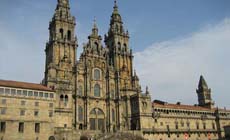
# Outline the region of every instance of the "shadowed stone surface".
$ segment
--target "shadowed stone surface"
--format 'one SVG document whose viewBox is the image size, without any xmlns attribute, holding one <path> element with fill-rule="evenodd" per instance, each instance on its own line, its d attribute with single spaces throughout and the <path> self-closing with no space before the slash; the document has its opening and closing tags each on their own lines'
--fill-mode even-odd
<svg viewBox="0 0 230 140">
<path fill-rule="evenodd" d="M 147 140 L 142 137 L 137 135 L 135 135 L 128 133 L 114 133 L 112 134 L 107 134 L 101 137 L 102 138 L 95 139 L 98 140 Z"/>
</svg>

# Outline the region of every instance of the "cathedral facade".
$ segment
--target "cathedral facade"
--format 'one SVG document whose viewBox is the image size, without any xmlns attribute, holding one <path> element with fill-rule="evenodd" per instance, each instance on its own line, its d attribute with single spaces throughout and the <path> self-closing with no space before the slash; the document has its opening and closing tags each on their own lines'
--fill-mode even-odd
<svg viewBox="0 0 230 140">
<path fill-rule="evenodd" d="M 58 0 L 57 6 L 53 17 L 49 25 L 49 40 L 46 44 L 45 53 L 46 53 L 45 76 L 42 84 L 35 84 L 0 80 L 0 95 L 2 103 L 0 107 L 2 114 L 0 118 L 0 140 L 14 140 L 18 139 L 27 140 L 78 140 L 84 137 L 95 138 L 103 134 L 109 134 L 120 131 L 140 135 L 149 140 L 162 140 L 171 139 L 180 140 L 184 139 L 195 140 L 224 139 L 225 135 L 224 131 L 224 127 L 230 125 L 230 110 L 215 108 L 214 103 L 211 97 L 211 90 L 201 75 L 197 91 L 199 105 L 194 106 L 177 104 L 170 104 L 166 102 L 155 100 L 153 103 L 147 86 L 144 94 L 139 83 L 139 78 L 133 66 L 133 53 L 129 43 L 129 32 L 124 28 L 122 18 L 119 13 L 116 0 L 114 6 L 110 21 L 110 25 L 108 33 L 102 38 L 98 33 L 98 28 L 95 21 L 91 33 L 88 37 L 88 42 L 83 46 L 83 50 L 78 61 L 76 54 L 78 46 L 77 38 L 75 34 L 76 20 L 71 14 L 69 0 Z M 12 99 L 21 104 L 17 111 L 15 106 L 10 107 L 6 105 L 6 100 L 10 102 Z M 37 102 L 34 108 L 28 107 L 22 105 L 22 100 L 33 102 Z M 20 113 L 18 118 L 12 119 L 13 115 L 7 115 L 8 110 Z M 35 111 L 32 116 L 20 116 L 23 112 Z M 27 90 L 28 94 L 23 94 L 23 90 Z M 43 112 L 38 118 L 38 112 Z M 8 135 L 12 129 L 12 135 Z M 40 102 L 41 109 L 38 107 Z"/>
<path fill-rule="evenodd" d="M 121 130 L 127 130 L 131 129 L 131 125 L 135 129 L 139 127 L 140 120 L 139 118 L 140 114 L 139 110 L 134 118 L 131 117 L 131 108 L 133 103 L 145 101 L 146 107 L 148 103 L 149 109 L 145 111 L 151 112 L 150 101 L 150 94 L 142 95 L 138 77 L 133 69 L 133 56 L 132 51 L 129 47 L 129 32 L 124 30 L 122 19 L 118 11 L 118 8 L 115 2 L 113 13 L 111 17 L 110 28 L 104 39 L 106 46 L 105 48 L 102 44 L 102 38 L 98 33 L 98 28 L 95 22 L 93 26 L 92 31 L 88 38 L 88 42 L 83 47 L 83 51 L 78 61 L 76 62 L 77 40 L 74 34 L 75 26 L 75 18 L 71 16 L 69 8 L 69 2 L 63 0 L 59 1 L 53 18 L 49 25 L 50 33 L 50 38 L 46 48 L 46 66 L 44 84 L 48 87 L 52 87 L 56 92 L 58 97 L 56 106 L 60 109 L 59 119 L 57 117 L 57 127 L 62 127 L 65 125 L 72 128 L 72 124 L 79 129 L 86 130 L 98 130 L 106 132 Z M 59 121 L 64 119 L 69 121 Z M 67 116 L 66 111 L 69 112 Z"/>
</svg>

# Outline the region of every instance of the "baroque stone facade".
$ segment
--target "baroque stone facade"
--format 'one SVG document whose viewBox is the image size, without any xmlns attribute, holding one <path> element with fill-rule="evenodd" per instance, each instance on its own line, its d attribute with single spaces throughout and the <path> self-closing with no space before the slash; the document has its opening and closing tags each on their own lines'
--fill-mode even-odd
<svg viewBox="0 0 230 140">
<path fill-rule="evenodd" d="M 30 128 L 37 122 L 42 122 L 42 135 L 35 134 L 32 129 L 26 129 L 24 133 L 19 133 L 16 129 L 24 122 L 20 116 L 15 125 L 11 125 L 8 119 L 1 115 L 0 136 L 1 140 L 16 140 L 20 139 L 27 140 L 39 139 L 50 140 L 78 140 L 84 137 L 91 137 L 95 138 L 103 134 L 109 134 L 120 131 L 139 135 L 150 140 L 164 140 L 171 139 L 175 140 L 186 139 L 194 140 L 225 139 L 224 126 L 230 125 L 230 110 L 215 108 L 214 103 L 211 97 L 211 90 L 201 75 L 197 90 L 198 100 L 198 105 L 193 106 L 189 105 L 173 104 L 156 100 L 152 102 L 150 94 L 147 87 L 143 94 L 137 74 L 133 67 L 133 53 L 129 43 L 129 33 L 124 29 L 122 19 L 119 13 L 117 3 L 115 2 L 110 22 L 110 27 L 108 32 L 104 37 L 105 47 L 102 43 L 103 39 L 98 33 L 98 28 L 95 21 L 87 43 L 83 45 L 83 50 L 78 61 L 76 54 L 78 46 L 75 30 L 76 23 L 75 18 L 71 14 L 69 0 L 59 0 L 53 17 L 49 25 L 49 40 L 46 45 L 45 51 L 46 55 L 45 76 L 43 81 L 43 85 L 35 86 L 32 92 L 32 96 L 35 96 L 36 90 L 43 91 L 46 96 L 47 90 L 54 95 L 52 100 L 44 100 L 47 98 L 32 99 L 22 98 L 31 105 L 24 108 L 29 111 L 32 103 L 40 101 L 42 111 L 49 112 L 53 119 L 42 117 L 41 119 L 25 116 L 31 124 L 23 124 L 25 127 Z M 12 81 L 7 84 L 0 84 L 0 97 L 10 101 L 9 106 L 0 105 L 1 110 L 10 107 L 13 112 L 18 112 L 16 102 L 20 103 L 22 96 L 18 97 L 11 94 L 7 94 L 5 89 L 8 89 L 12 83 Z M 24 82 L 23 86 L 13 84 L 13 88 L 30 89 L 32 85 Z M 12 128 L 16 130 L 12 136 L 8 134 Z M 53 110 L 46 105 L 52 103 L 54 104 Z M 18 114 L 9 114 L 8 118 L 12 118 Z M 46 116 L 43 112 L 42 116 Z"/>
</svg>

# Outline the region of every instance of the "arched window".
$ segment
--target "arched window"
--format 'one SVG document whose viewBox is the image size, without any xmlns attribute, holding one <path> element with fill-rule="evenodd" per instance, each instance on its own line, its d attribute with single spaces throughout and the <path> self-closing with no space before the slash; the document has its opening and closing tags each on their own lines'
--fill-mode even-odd
<svg viewBox="0 0 230 140">
<path fill-rule="evenodd" d="M 80 124 L 79 126 L 79 130 L 82 130 L 83 128 L 83 124 Z"/>
<path fill-rule="evenodd" d="M 102 110 L 100 109 L 98 109 L 98 115 L 103 115 L 104 114 Z"/>
<path fill-rule="evenodd" d="M 50 136 L 49 139 L 50 140 L 55 140 L 55 137 L 54 136 Z"/>
<path fill-rule="evenodd" d="M 92 115 L 96 115 L 96 109 L 94 109 L 89 113 Z"/>
<path fill-rule="evenodd" d="M 96 97 L 100 97 L 100 85 L 98 84 L 97 83 L 94 87 L 94 96 Z"/>
<path fill-rule="evenodd" d="M 65 95 L 65 101 L 68 102 L 68 95 Z"/>
<path fill-rule="evenodd" d="M 127 51 L 127 46 L 124 42 L 124 50 Z"/>
<path fill-rule="evenodd" d="M 90 119 L 89 118 L 90 122 L 89 120 L 90 125 L 90 130 L 99 130 L 104 131 L 105 129 L 105 116 L 103 110 L 102 110 L 98 108 L 95 108 L 91 110 L 90 113 L 90 117 L 89 115 Z"/>
<path fill-rule="evenodd" d="M 112 111 L 112 121 L 115 122 L 115 112 L 113 108 Z"/>
<path fill-rule="evenodd" d="M 60 95 L 60 101 L 64 101 L 64 96 L 62 95 Z"/>
<path fill-rule="evenodd" d="M 101 78 L 100 74 L 100 70 L 99 69 L 95 69 L 94 72 L 94 80 L 100 80 L 100 76 Z"/>
<path fill-rule="evenodd" d="M 122 43 L 118 42 L 118 50 L 121 51 L 121 44 Z"/>
<path fill-rule="evenodd" d="M 71 40 L 71 31 L 69 29 L 67 34 L 68 40 Z"/>
<path fill-rule="evenodd" d="M 83 95 L 83 88 L 80 84 L 78 91 L 78 95 L 81 96 Z"/>
<path fill-rule="evenodd" d="M 99 52 L 99 46 L 97 42 L 94 42 L 93 50 L 97 52 L 98 54 Z"/>
<path fill-rule="evenodd" d="M 111 98 L 114 99 L 115 97 L 115 93 L 113 89 L 111 92 Z"/>
<path fill-rule="evenodd" d="M 61 39 L 63 39 L 64 35 L 64 30 L 62 28 L 59 30 Z"/>
<path fill-rule="evenodd" d="M 80 105 L 78 109 L 78 119 L 79 121 L 83 121 L 83 109 Z"/>
</svg>

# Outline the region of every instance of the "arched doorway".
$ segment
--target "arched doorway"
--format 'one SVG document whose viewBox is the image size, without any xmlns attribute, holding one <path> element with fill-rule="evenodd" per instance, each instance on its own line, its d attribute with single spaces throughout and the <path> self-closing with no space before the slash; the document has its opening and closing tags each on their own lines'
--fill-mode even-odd
<svg viewBox="0 0 230 140">
<path fill-rule="evenodd" d="M 55 140 L 55 137 L 54 136 L 50 136 L 49 139 L 50 140 Z"/>
<path fill-rule="evenodd" d="M 98 108 L 95 108 L 91 110 L 90 115 L 90 130 L 96 130 L 105 131 L 105 116 L 103 110 L 102 110 Z"/>
</svg>

